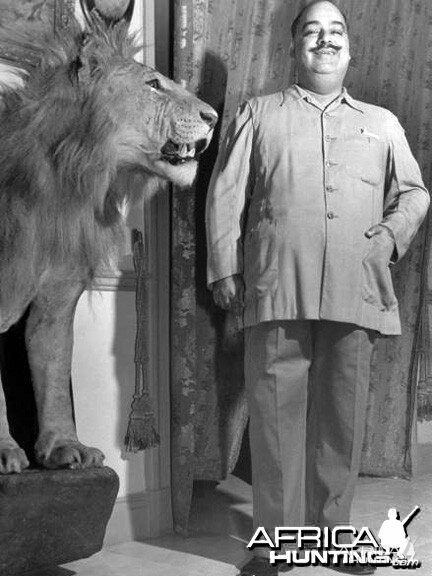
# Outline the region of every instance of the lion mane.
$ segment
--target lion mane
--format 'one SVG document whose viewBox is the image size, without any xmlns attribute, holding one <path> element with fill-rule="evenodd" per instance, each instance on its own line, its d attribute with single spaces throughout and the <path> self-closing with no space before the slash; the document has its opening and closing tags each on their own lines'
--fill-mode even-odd
<svg viewBox="0 0 432 576">
<path fill-rule="evenodd" d="M 115 129 L 105 109 L 96 105 L 92 96 L 96 88 L 87 80 L 78 82 L 81 49 L 84 38 L 82 33 L 76 26 L 66 34 L 54 39 L 46 38 L 44 44 L 33 39 L 31 43 L 41 55 L 40 67 L 32 71 L 22 88 L 5 91 L 3 95 L 0 140 L 0 210 L 3 222 L 0 228 L 0 264 L 3 278 L 11 280 L 28 276 L 28 264 L 37 269 L 41 266 L 56 265 L 72 258 L 75 266 L 88 269 L 90 279 L 99 264 L 109 262 L 122 237 L 120 208 L 133 191 L 121 180 L 109 143 Z M 103 73 L 113 58 L 131 59 L 138 50 L 132 38 L 127 35 L 127 27 L 119 25 L 100 34 L 88 45 L 86 58 L 98 67 L 92 73 Z"/>
</svg>

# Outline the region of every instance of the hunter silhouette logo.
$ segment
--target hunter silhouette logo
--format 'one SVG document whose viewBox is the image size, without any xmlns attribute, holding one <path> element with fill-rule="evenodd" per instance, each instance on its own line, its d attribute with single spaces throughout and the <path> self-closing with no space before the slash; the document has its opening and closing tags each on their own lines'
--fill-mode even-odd
<svg viewBox="0 0 432 576">
<path fill-rule="evenodd" d="M 263 547 L 269 549 L 269 560 L 272 565 L 284 563 L 293 566 L 317 565 L 333 567 L 350 566 L 392 566 L 396 568 L 409 568 L 413 569 L 421 567 L 421 561 L 415 558 L 414 546 L 407 533 L 407 526 L 420 511 L 420 507 L 416 506 L 403 520 L 399 520 L 399 514 L 396 508 L 390 508 L 387 514 L 388 518 L 383 522 L 377 536 L 368 526 L 358 529 L 351 525 L 342 525 L 331 528 L 327 527 L 307 526 L 300 527 L 288 526 L 275 527 L 274 536 L 269 534 L 264 527 L 258 527 L 247 545 L 248 550 Z"/>
<path fill-rule="evenodd" d="M 388 510 L 388 519 L 383 522 L 378 534 L 381 545 L 386 554 L 390 554 L 392 550 L 396 551 L 398 559 L 414 559 L 415 554 L 414 547 L 407 533 L 407 526 L 420 510 L 420 506 L 415 506 L 413 510 L 402 520 L 399 519 L 399 514 L 395 507 Z"/>
</svg>

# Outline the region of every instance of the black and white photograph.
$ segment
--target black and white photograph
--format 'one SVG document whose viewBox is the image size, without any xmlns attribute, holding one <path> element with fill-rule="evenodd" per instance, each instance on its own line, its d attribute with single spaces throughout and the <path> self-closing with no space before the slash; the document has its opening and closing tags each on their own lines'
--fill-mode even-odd
<svg viewBox="0 0 432 576">
<path fill-rule="evenodd" d="M 427 0 L 0 0 L 0 576 L 298 576 L 432 574 L 432 237 L 430 199 L 432 184 L 432 2 Z"/>
</svg>

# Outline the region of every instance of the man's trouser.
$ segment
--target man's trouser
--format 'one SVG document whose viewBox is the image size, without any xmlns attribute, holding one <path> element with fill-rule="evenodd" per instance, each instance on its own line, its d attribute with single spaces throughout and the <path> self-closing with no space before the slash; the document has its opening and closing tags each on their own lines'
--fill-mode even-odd
<svg viewBox="0 0 432 576">
<path fill-rule="evenodd" d="M 350 510 L 360 463 L 369 385 L 370 361 L 375 332 L 349 324 L 326 321 L 270 321 L 245 329 L 245 366 L 246 386 L 250 415 L 250 437 L 252 464 L 254 527 L 263 526 L 273 535 L 275 526 L 334 526 L 349 523 Z"/>
</svg>

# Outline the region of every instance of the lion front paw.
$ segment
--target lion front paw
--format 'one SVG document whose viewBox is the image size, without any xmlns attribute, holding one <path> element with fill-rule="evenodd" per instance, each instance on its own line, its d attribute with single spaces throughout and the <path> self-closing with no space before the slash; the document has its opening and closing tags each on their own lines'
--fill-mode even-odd
<svg viewBox="0 0 432 576">
<path fill-rule="evenodd" d="M 98 448 L 87 447 L 79 442 L 68 442 L 64 444 L 59 443 L 48 452 L 38 448 L 36 452 L 36 457 L 39 464 L 46 468 L 53 469 L 63 468 L 76 469 L 81 469 L 93 467 L 102 467 L 105 456 Z"/>
<path fill-rule="evenodd" d="M 29 462 L 24 451 L 17 445 L 15 445 L 10 442 L 4 442 L 0 441 L 0 474 L 4 474 L 19 473 L 29 466 Z"/>
</svg>

